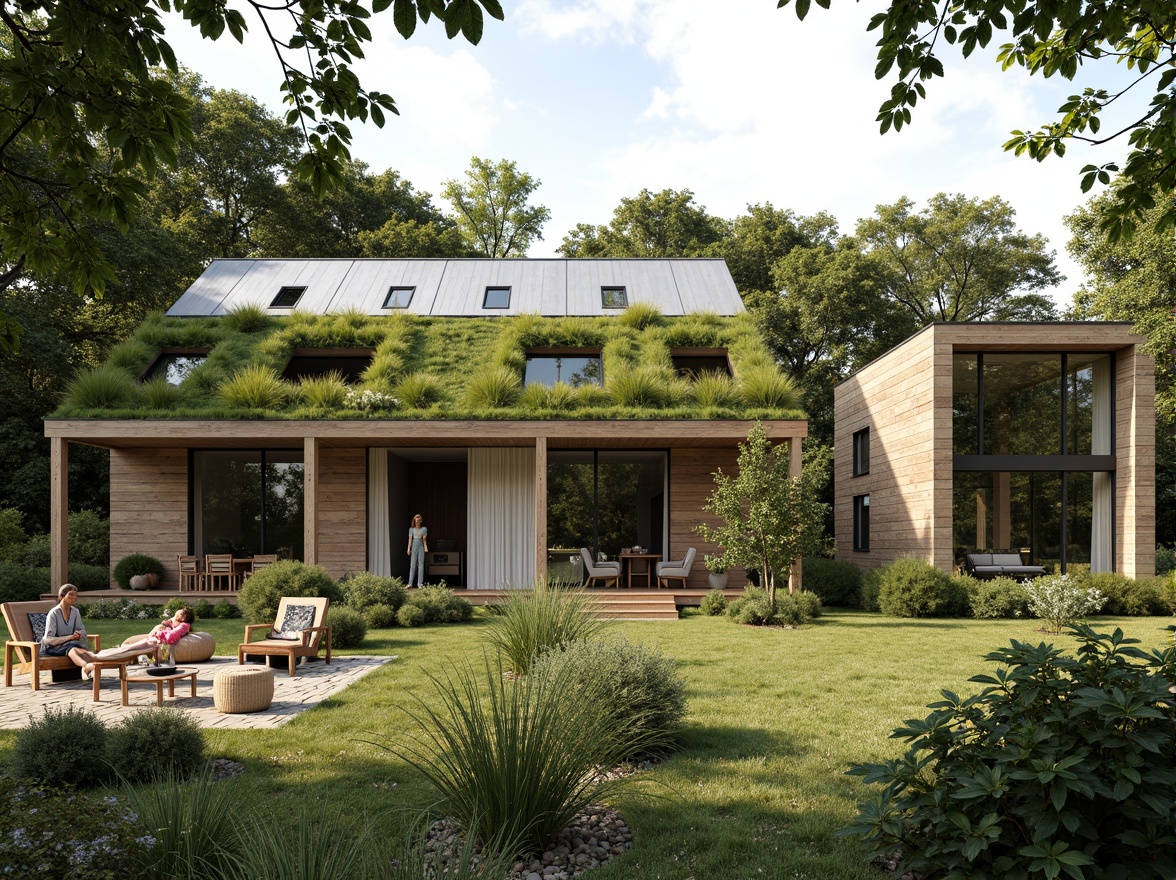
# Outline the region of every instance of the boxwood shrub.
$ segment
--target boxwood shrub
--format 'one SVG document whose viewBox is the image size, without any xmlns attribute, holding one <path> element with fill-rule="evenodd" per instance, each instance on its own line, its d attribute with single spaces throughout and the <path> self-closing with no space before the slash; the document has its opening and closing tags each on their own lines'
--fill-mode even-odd
<svg viewBox="0 0 1176 880">
<path fill-rule="evenodd" d="M 49 707 L 40 718 L 33 718 L 27 727 L 17 733 L 11 760 L 12 773 L 19 778 L 28 778 L 48 787 L 64 786 L 86 788 L 102 784 L 110 777 L 110 766 L 105 760 L 107 741 L 107 729 L 94 713 L 71 706 L 61 708 Z"/>
<path fill-rule="evenodd" d="M 238 604 L 243 614 L 253 623 L 274 622 L 281 597 L 328 597 L 334 605 L 344 602 L 343 592 L 336 581 L 320 566 L 308 566 L 301 562 L 290 560 L 282 560 L 260 570 L 245 581 L 238 592 Z M 213 613 L 221 617 L 219 606 Z"/>
<path fill-rule="evenodd" d="M 821 557 L 804 557 L 802 565 L 804 589 L 816 595 L 825 606 L 848 607 L 858 607 L 861 603 L 862 595 L 861 591 L 862 571 L 853 564 Z"/>
<path fill-rule="evenodd" d="M 187 779 L 194 775 L 204 764 L 205 741 L 201 728 L 191 716 L 177 708 L 166 706 L 141 709 L 128 717 L 109 731 L 107 753 L 107 759 L 117 775 L 128 782 L 139 783 L 168 779 Z"/>
<path fill-rule="evenodd" d="M 349 607 L 341 605 L 329 608 L 327 615 L 326 622 L 331 628 L 333 648 L 353 648 L 359 646 L 367 635 L 367 625 L 363 615 Z"/>
<path fill-rule="evenodd" d="M 904 556 L 881 569 L 878 602 L 882 613 L 897 617 L 910 618 L 967 616 L 969 610 L 967 592 L 962 586 L 952 581 L 951 577 L 922 559 Z"/>
<path fill-rule="evenodd" d="M 1013 578 L 999 577 L 988 580 L 978 580 L 965 575 L 958 575 L 952 578 L 955 583 L 964 587 L 968 594 L 972 616 L 979 619 L 1030 618 L 1028 594 L 1024 585 Z"/>
</svg>

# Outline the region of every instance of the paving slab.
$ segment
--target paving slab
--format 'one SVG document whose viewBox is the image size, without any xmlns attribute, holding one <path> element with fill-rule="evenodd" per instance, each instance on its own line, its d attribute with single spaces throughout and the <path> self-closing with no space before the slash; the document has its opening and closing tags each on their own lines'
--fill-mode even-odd
<svg viewBox="0 0 1176 880">
<path fill-rule="evenodd" d="M 213 706 L 213 680 L 217 671 L 238 666 L 234 658 L 215 658 L 209 661 L 184 666 L 197 669 L 196 697 L 192 698 L 189 681 L 177 682 L 173 699 L 164 691 L 164 704 L 187 711 L 202 727 L 224 729 L 272 728 L 286 723 L 294 717 L 344 689 L 364 675 L 394 660 L 396 656 L 336 656 L 329 665 L 322 661 L 303 663 L 292 679 L 286 671 L 284 659 L 281 669 L 275 669 L 275 691 L 270 709 L 248 714 L 221 714 Z M 18 729 L 26 727 L 32 719 L 42 717 L 46 708 L 73 705 L 92 712 L 108 726 L 116 724 L 137 710 L 156 705 L 156 687 L 151 683 L 129 683 L 128 707 L 121 706 L 121 692 L 116 671 L 108 670 L 102 679 L 99 703 L 92 700 L 92 681 L 49 683 L 47 674 L 42 673 L 42 686 L 37 692 L 30 689 L 28 676 L 14 675 L 13 687 L 0 688 L 0 729 Z"/>
</svg>

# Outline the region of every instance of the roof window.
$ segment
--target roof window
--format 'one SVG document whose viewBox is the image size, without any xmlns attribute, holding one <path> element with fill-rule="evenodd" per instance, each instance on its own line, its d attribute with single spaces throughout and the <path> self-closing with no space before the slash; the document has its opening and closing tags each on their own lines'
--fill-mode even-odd
<svg viewBox="0 0 1176 880">
<path fill-rule="evenodd" d="M 338 373 L 345 383 L 350 384 L 358 383 L 372 362 L 373 354 L 372 349 L 295 349 L 282 374 L 284 380 L 295 382 L 308 378 L 325 376 L 331 373 Z"/>
<path fill-rule="evenodd" d="M 140 377 L 140 382 L 163 378 L 169 385 L 177 386 L 183 383 L 193 371 L 207 360 L 208 351 L 204 349 L 196 350 L 168 350 L 164 349 Z"/>
<path fill-rule="evenodd" d="M 722 375 L 731 376 L 732 372 L 726 349 L 675 349 L 671 351 L 672 362 L 676 373 L 683 378 L 696 379 L 704 373 L 717 373 Z"/>
<path fill-rule="evenodd" d="M 271 304 L 271 308 L 292 309 L 298 302 L 307 289 L 305 286 L 283 286 Z"/>
<path fill-rule="evenodd" d="M 602 364 L 599 349 L 567 349 L 527 351 L 524 376 L 524 384 L 536 383 L 550 387 L 560 383 L 573 387 L 579 387 L 583 385 L 602 385 Z"/>
<path fill-rule="evenodd" d="M 483 304 L 483 308 L 488 309 L 507 309 L 510 307 L 511 291 L 511 287 L 490 287 L 488 286 L 485 291 L 485 295 Z"/>
<path fill-rule="evenodd" d="M 404 309 L 409 307 L 415 291 L 415 287 L 396 287 L 394 286 L 389 288 L 388 293 L 384 301 L 382 308 L 387 309 Z"/>
<path fill-rule="evenodd" d="M 627 292 L 625 286 L 601 286 L 602 309 L 624 309 L 628 307 Z"/>
</svg>

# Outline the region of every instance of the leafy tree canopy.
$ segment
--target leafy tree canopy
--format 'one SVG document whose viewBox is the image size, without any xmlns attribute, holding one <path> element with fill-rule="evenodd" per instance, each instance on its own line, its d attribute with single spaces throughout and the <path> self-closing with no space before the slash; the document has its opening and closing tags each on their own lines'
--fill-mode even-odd
<svg viewBox="0 0 1176 880">
<path fill-rule="evenodd" d="M 550 217 L 549 208 L 528 204 L 528 199 L 542 182 L 527 173 L 519 171 L 515 162 L 503 159 L 496 163 L 474 156 L 463 181 L 449 180 L 444 183 L 441 195 L 450 202 L 457 213 L 457 225 L 468 245 L 488 258 L 523 257 L 533 240 L 542 239 L 541 228 Z"/>
<path fill-rule="evenodd" d="M 689 188 L 678 191 L 667 189 L 655 194 L 644 188 L 633 198 L 622 198 L 608 225 L 579 224 L 565 236 L 557 252 L 569 258 L 681 257 L 700 256 L 707 247 L 720 241 L 727 233 L 726 222 L 707 213 L 706 209 L 694 202 L 694 194 Z"/>
<path fill-rule="evenodd" d="M 90 290 L 100 295 L 115 273 L 87 221 L 109 221 L 126 228 L 142 204 L 148 180 L 164 166 L 175 165 L 181 148 L 193 138 L 193 105 L 171 75 L 179 72 L 175 56 L 165 38 L 161 12 L 177 11 L 207 39 L 219 39 L 226 31 L 241 42 L 248 27 L 242 8 L 254 14 L 277 56 L 285 100 L 290 106 L 285 122 L 300 129 L 305 150 L 292 169 L 318 195 L 341 178 L 349 155 L 351 119 L 383 124 L 385 112 L 397 113 L 392 97 L 363 87 L 351 66 L 372 36 L 366 20 L 393 5 L 393 0 L 372 0 L 371 11 L 359 0 L 238 0 L 143 0 L 133 3 L 83 3 L 72 0 L 9 0 L 0 5 L 0 288 L 10 285 L 25 271 L 48 276 L 65 267 L 79 293 Z M 459 34 L 476 44 L 482 35 L 483 11 L 498 19 L 504 16 L 498 0 L 395 0 L 393 22 L 404 38 L 412 35 L 419 20 L 441 19 L 450 38 Z M 0 344 L 14 345 L 19 331 L 11 316 L 0 329 Z"/>
<path fill-rule="evenodd" d="M 936 48 L 956 45 L 964 57 L 988 46 L 996 32 L 1009 32 L 1013 41 L 1002 44 L 996 56 L 1006 70 L 1015 65 L 1046 77 L 1058 75 L 1072 81 L 1084 64 L 1118 62 L 1134 75 L 1125 87 L 1117 89 L 1088 87 L 1058 108 L 1058 118 L 1033 131 L 1014 131 L 1004 148 L 1040 161 L 1051 155 L 1063 155 L 1070 141 L 1099 146 L 1126 137 L 1129 151 L 1122 168 L 1123 184 L 1116 188 L 1101 222 L 1111 240 L 1130 235 L 1145 213 L 1160 205 L 1153 219 L 1158 232 L 1176 227 L 1176 206 L 1166 196 L 1176 190 L 1176 32 L 1176 5 L 1167 0 L 1117 0 L 1113 3 L 1046 0 L 947 0 L 943 2 L 892 0 L 886 10 L 873 16 L 868 29 L 880 31 L 875 76 L 894 79 L 890 96 L 881 106 L 877 117 L 883 133 L 911 122 L 913 106 L 927 95 L 924 83 L 945 73 Z M 1107 135 L 1100 132 L 1102 112 L 1114 103 L 1132 106 L 1129 124 Z M 1082 191 L 1088 191 L 1096 181 L 1107 183 L 1120 166 L 1114 162 L 1082 168 Z M 812 0 L 778 0 L 778 8 L 792 4 L 800 20 L 806 18 Z M 1154 88 L 1149 102 L 1145 83 L 1149 80 Z M 819 7 L 828 8 L 832 0 L 817 0 Z"/>
<path fill-rule="evenodd" d="M 874 216 L 858 222 L 855 236 L 884 268 L 888 296 L 909 310 L 922 325 L 933 321 L 1046 320 L 1056 317 L 1052 298 L 1036 292 L 1062 281 L 1042 235 L 1029 236 L 1016 228 L 1014 208 L 997 196 L 984 200 L 940 193 L 931 199 L 927 208 L 918 212 L 913 201 L 904 197 L 892 205 L 878 206 Z"/>
</svg>

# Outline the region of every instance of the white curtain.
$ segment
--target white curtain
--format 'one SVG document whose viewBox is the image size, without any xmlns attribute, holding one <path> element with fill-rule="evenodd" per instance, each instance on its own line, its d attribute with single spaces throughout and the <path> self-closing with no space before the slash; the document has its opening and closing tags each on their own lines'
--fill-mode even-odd
<svg viewBox="0 0 1176 880">
<path fill-rule="evenodd" d="M 1093 478 L 1091 557 L 1091 572 L 1107 572 L 1113 569 L 1112 523 L 1114 513 L 1113 484 L 1111 472 L 1094 472 Z M 1111 359 L 1108 355 L 1093 362 L 1092 441 L 1092 455 L 1111 455 L 1113 422 L 1111 409 L 1112 391 Z"/>
<path fill-rule="evenodd" d="M 471 447 L 468 456 L 467 587 L 473 589 L 501 589 L 509 587 L 531 587 L 535 578 L 536 534 L 535 507 L 535 450 L 531 448 L 491 448 Z"/>
<path fill-rule="evenodd" d="M 391 556 L 389 508 L 388 450 L 384 448 L 368 448 L 367 522 L 368 526 L 367 541 L 368 570 L 375 575 L 391 576 Z"/>
</svg>

